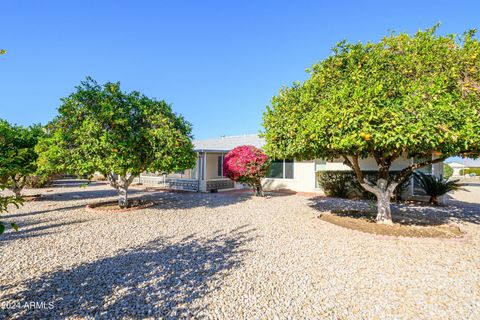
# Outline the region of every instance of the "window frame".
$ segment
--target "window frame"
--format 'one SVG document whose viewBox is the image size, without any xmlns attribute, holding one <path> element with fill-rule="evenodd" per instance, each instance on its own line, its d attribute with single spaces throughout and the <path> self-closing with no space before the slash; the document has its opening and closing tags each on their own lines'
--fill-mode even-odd
<svg viewBox="0 0 480 320">
<path fill-rule="evenodd" d="M 221 178 L 222 178 L 226 177 L 223 175 L 223 170 L 224 154 L 222 154 L 217 156 L 217 176 Z M 218 174 L 219 173 L 221 174 Z"/>
<path fill-rule="evenodd" d="M 271 177 L 267 176 L 264 178 L 269 179 L 273 179 L 290 180 L 294 180 L 295 178 L 295 168 L 294 166 L 296 161 L 295 160 L 295 159 L 283 159 L 281 160 L 282 164 L 282 177 Z M 285 177 L 286 167 L 287 160 L 292 164 L 292 178 L 287 178 Z M 281 161 L 279 160 L 273 160 L 279 162 Z"/>
</svg>

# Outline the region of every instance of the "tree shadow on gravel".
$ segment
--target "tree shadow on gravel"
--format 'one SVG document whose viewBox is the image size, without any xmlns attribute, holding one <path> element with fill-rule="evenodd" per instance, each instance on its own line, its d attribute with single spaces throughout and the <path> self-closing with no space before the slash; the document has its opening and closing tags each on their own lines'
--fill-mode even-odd
<svg viewBox="0 0 480 320">
<path fill-rule="evenodd" d="M 5 243 L 16 240 L 20 239 L 24 239 L 33 238 L 44 236 L 55 233 L 60 232 L 62 228 L 75 224 L 79 224 L 89 221 L 87 220 L 79 220 L 66 222 L 50 223 L 47 221 L 41 220 L 36 221 L 22 222 L 17 223 L 19 227 L 18 231 L 9 230 L 3 234 L 0 238 L 0 243 Z M 36 226 L 43 223 L 49 223 L 48 224 Z"/>
<path fill-rule="evenodd" d="M 64 211 L 69 210 L 73 210 L 86 207 L 84 203 L 79 205 L 67 206 L 59 207 L 55 206 L 49 207 L 50 209 L 36 211 L 28 212 L 21 212 L 23 211 L 23 207 L 21 207 L 17 210 L 18 212 L 13 213 L 9 214 L 9 213 L 3 215 L 3 217 L 8 218 L 18 218 L 34 216 L 49 212 Z"/>
<path fill-rule="evenodd" d="M 118 194 L 117 191 L 109 186 L 105 186 L 105 189 L 88 190 L 88 185 L 84 190 L 72 191 L 68 191 L 66 192 L 61 189 L 57 189 L 55 193 L 42 195 L 40 202 L 41 201 L 60 201 L 83 200 L 94 199 L 98 198 L 117 197 Z M 133 189 L 129 189 L 128 194 L 131 195 L 140 193 L 143 191 Z"/>
<path fill-rule="evenodd" d="M 226 193 L 228 192 L 210 193 L 184 192 L 168 192 L 159 192 L 143 196 L 141 197 L 149 198 L 156 202 L 154 208 L 161 209 L 190 209 L 200 207 L 215 208 L 228 206 L 247 201 L 252 199 L 252 195 L 248 193 Z"/>
<path fill-rule="evenodd" d="M 64 318 L 68 317 L 117 318 L 143 318 L 147 317 L 172 319 L 183 318 L 199 318 L 208 315 L 207 305 L 196 307 L 191 304 L 222 285 L 222 280 L 231 270 L 240 266 L 244 257 L 248 252 L 244 247 L 254 236 L 255 230 L 244 226 L 226 233 L 216 233 L 208 238 L 191 235 L 177 242 L 164 238 L 159 238 L 136 248 L 120 252 L 116 255 L 78 266 L 66 271 L 62 270 L 47 274 L 41 278 L 8 287 L 0 285 L 1 301 L 23 305 L 27 302 L 44 302 L 47 308 L 20 308 L 4 310 L 6 318 Z M 4 294 L 9 290 L 14 291 L 18 289 L 18 293 Z M 53 305 L 53 309 L 48 309 L 49 303 Z"/>
<path fill-rule="evenodd" d="M 106 185 L 109 183 L 102 181 L 98 182 L 94 181 L 89 181 L 85 179 L 77 179 L 73 178 L 71 179 L 61 179 L 53 180 L 52 183 L 46 188 L 77 188 L 83 185 L 87 184 L 90 186 Z"/>
<path fill-rule="evenodd" d="M 411 202 L 399 203 L 392 203 L 392 215 L 393 221 L 406 225 L 417 225 L 421 226 L 430 225 L 439 225 L 451 222 L 467 222 L 476 224 L 480 224 L 480 204 L 470 205 L 457 201 L 445 206 L 432 206 L 425 203 Z M 310 207 L 320 212 L 328 212 L 340 216 L 347 216 L 353 218 L 361 218 L 374 219 L 376 215 L 376 201 L 346 199 L 327 197 L 315 197 L 310 199 Z"/>
</svg>

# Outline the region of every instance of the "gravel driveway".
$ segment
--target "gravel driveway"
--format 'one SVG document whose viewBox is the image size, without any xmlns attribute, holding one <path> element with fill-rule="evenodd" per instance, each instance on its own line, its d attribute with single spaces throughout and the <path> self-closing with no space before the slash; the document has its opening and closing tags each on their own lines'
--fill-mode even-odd
<svg viewBox="0 0 480 320">
<path fill-rule="evenodd" d="M 28 203 L 20 209 L 11 211 L 7 220 L 19 222 L 21 230 L 0 236 L 0 318 L 151 318 L 264 319 L 480 319 L 480 205 L 473 201 L 465 207 L 453 198 L 451 207 L 441 208 L 440 213 L 456 220 L 467 233 L 466 238 L 445 240 L 378 237 L 335 226 L 315 218 L 321 205 L 329 201 L 337 203 L 342 200 L 292 195 L 275 195 L 265 199 L 252 198 L 247 194 L 147 193 L 159 200 L 159 205 L 146 209 L 122 213 L 105 213 L 85 212 L 84 205 L 115 194 L 107 185 L 99 183 L 84 188 L 65 180 L 54 188 L 42 190 L 45 200 Z M 140 196 L 142 190 L 133 190 L 131 197 Z"/>
</svg>

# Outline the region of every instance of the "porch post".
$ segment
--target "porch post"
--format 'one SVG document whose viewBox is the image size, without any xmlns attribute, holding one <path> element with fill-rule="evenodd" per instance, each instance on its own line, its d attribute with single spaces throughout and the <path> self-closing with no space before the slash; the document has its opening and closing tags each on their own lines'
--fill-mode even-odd
<svg viewBox="0 0 480 320">
<path fill-rule="evenodd" d="M 199 184 L 199 191 L 202 192 L 207 192 L 207 176 L 206 167 L 207 169 L 206 163 L 207 159 L 206 154 L 208 153 L 204 152 L 203 151 L 203 156 L 198 158 L 201 160 L 199 164 L 199 178 L 198 176 Z"/>
</svg>

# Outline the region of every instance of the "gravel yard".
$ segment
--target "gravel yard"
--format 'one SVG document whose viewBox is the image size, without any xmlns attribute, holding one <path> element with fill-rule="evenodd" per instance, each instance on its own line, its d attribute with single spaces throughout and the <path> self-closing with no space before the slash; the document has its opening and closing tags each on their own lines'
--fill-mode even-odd
<svg viewBox="0 0 480 320">
<path fill-rule="evenodd" d="M 86 212 L 85 205 L 116 194 L 109 186 L 99 183 L 83 188 L 70 181 L 63 181 L 54 188 L 43 189 L 44 200 L 26 203 L 23 208 L 11 210 L 6 221 L 16 221 L 21 227 L 19 232 L 9 231 L 0 237 L 0 318 L 149 318 L 266 319 L 479 319 L 480 312 L 480 185 L 469 186 L 472 192 L 454 194 L 449 207 L 435 209 L 434 213 L 456 222 L 467 234 L 461 239 L 396 238 L 376 236 L 338 227 L 316 218 L 319 212 L 332 206 L 365 205 L 357 202 L 297 195 L 274 195 L 265 199 L 256 199 L 245 193 L 208 194 L 151 192 L 146 193 L 159 201 L 158 205 L 146 209 L 120 213 Z M 397 207 L 396 210 L 420 210 L 430 214 L 432 209 L 426 207 L 414 208 Z M 144 192 L 140 188 L 132 190 L 131 198 Z"/>
</svg>

